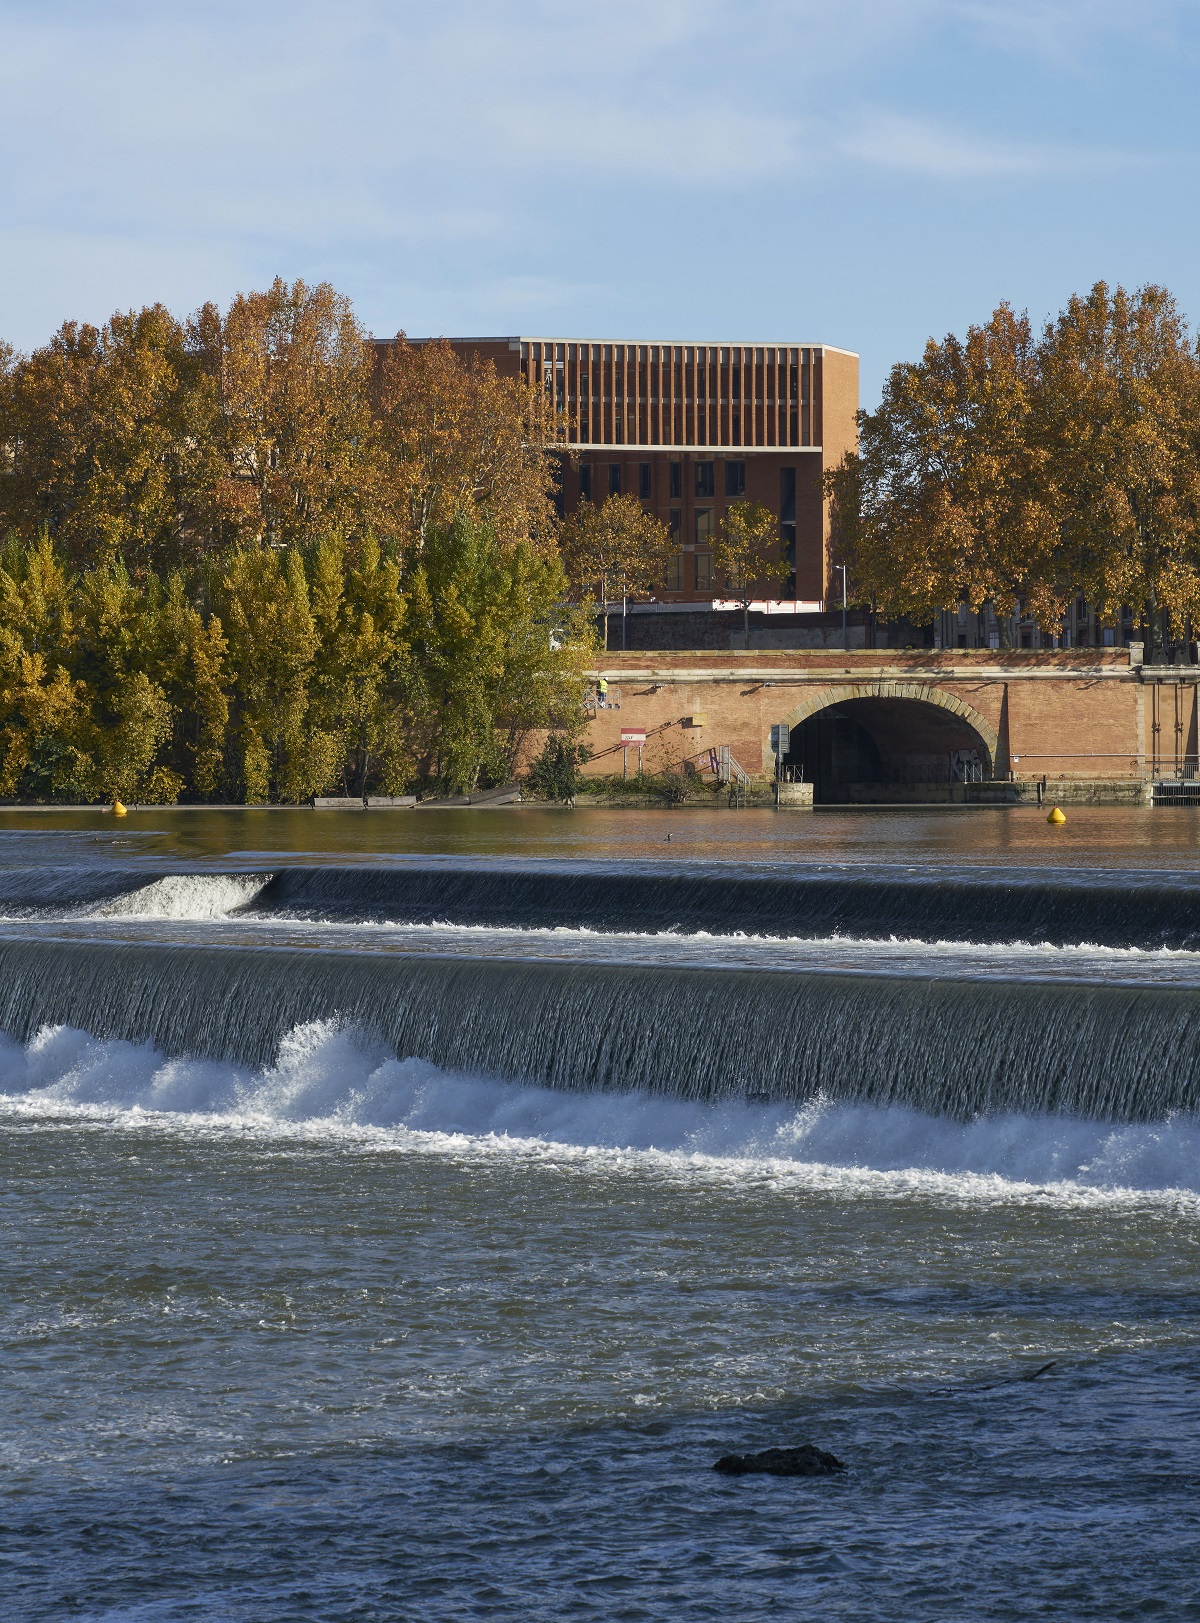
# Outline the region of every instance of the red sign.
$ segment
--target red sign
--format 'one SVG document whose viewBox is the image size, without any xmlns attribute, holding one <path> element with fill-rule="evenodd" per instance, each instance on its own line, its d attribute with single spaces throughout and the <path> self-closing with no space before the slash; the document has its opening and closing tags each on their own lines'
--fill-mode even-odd
<svg viewBox="0 0 1200 1623">
<path fill-rule="evenodd" d="M 645 730 L 623 729 L 620 735 L 621 745 L 630 746 L 641 746 L 645 744 L 647 736 Z"/>
</svg>

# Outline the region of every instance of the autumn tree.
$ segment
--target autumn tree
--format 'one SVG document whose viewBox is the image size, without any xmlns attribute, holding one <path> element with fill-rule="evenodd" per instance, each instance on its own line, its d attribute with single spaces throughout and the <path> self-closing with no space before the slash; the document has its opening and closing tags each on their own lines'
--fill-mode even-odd
<svg viewBox="0 0 1200 1623">
<path fill-rule="evenodd" d="M 29 358 L 10 363 L 0 391 L 0 441 L 9 449 L 9 476 L 0 481 L 0 524 L 31 538 L 44 528 L 76 563 L 90 565 L 121 557 L 135 573 L 174 561 L 187 549 L 187 534 L 215 472 L 214 396 L 182 325 L 160 304 L 134 312 L 116 314 L 101 328 L 69 322 Z"/>
<path fill-rule="evenodd" d="M 501 378 L 490 361 L 460 359 L 446 340 L 411 345 L 402 332 L 392 343 L 381 346 L 375 399 L 382 458 L 381 521 L 410 548 L 421 551 L 432 532 L 462 519 L 486 526 L 501 547 L 526 542 L 545 552 L 552 550 L 557 526 L 555 499 L 560 474 L 554 448 L 564 437 L 564 426 L 547 393 L 519 379 Z"/>
<path fill-rule="evenodd" d="M 1161 647 L 1166 628 L 1181 636 L 1186 622 L 1200 621 L 1200 370 L 1195 349 L 1173 298 L 1162 287 L 1150 286 L 1132 294 L 1098 283 L 1086 297 L 1073 297 L 1059 317 L 1046 326 L 1040 350 L 1042 389 L 1035 435 L 1048 476 L 1058 529 L 1058 579 L 1070 594 L 1078 591 L 1103 611 L 1113 613 L 1126 603 L 1140 608 L 1153 653 Z"/>
<path fill-rule="evenodd" d="M 965 342 L 950 334 L 940 343 L 930 340 L 920 363 L 901 363 L 891 370 L 878 411 L 859 413 L 860 447 L 827 476 L 834 558 L 847 565 L 855 591 L 893 615 L 926 623 L 948 605 L 965 601 L 977 611 L 990 603 L 1002 621 L 1023 601 L 1048 622 L 1061 613 L 1063 588 L 1056 571 L 1056 522 L 1046 487 L 1046 454 L 1031 426 L 1039 401 L 1038 357 L 1028 320 L 1001 304 L 985 326 L 969 328 Z"/>
<path fill-rule="evenodd" d="M 792 571 L 783 549 L 778 517 L 762 503 L 736 500 L 727 506 L 714 548 L 714 559 L 727 591 L 744 609 L 744 647 L 749 649 L 749 607 L 754 598 L 764 597 L 787 583 Z"/>
<path fill-rule="evenodd" d="M 643 595 L 661 584 L 668 559 L 675 554 L 669 529 L 644 509 L 633 495 L 611 495 L 600 505 L 585 500 L 563 527 L 561 546 L 567 576 L 577 595 L 595 594 L 601 603 L 604 647 L 608 646 L 609 606 L 615 597 Z"/>
<path fill-rule="evenodd" d="M 222 323 L 211 305 L 201 310 L 191 324 L 192 347 L 218 379 L 220 475 L 212 493 L 211 521 L 222 540 L 289 545 L 315 540 L 321 533 L 354 533 L 368 525 L 373 514 L 376 464 L 369 391 L 375 354 L 347 299 L 325 282 L 311 288 L 300 280 L 289 286 L 278 277 L 268 291 L 236 296 Z"/>
</svg>

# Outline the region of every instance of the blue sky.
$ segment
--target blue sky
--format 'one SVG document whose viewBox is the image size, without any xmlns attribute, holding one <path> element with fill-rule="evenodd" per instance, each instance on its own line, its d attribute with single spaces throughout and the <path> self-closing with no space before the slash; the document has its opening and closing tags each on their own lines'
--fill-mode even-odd
<svg viewBox="0 0 1200 1623">
<path fill-rule="evenodd" d="M 864 403 L 873 403 L 889 365 L 1008 299 L 1040 320 L 1093 281 L 1165 282 L 1200 320 L 1200 3 L 1142 0 L 456 0 L 238 1 L 0 1 L 0 333 L 23 349 L 41 342 L 66 316 L 101 321 L 111 310 L 160 298 L 178 312 L 282 276 L 332 280 L 375 333 L 545 333 L 564 336 L 819 341 L 861 352 Z"/>
</svg>

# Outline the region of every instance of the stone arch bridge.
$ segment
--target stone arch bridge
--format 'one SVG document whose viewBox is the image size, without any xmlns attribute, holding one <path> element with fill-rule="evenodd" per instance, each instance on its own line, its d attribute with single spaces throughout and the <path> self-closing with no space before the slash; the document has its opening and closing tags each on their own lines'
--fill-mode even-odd
<svg viewBox="0 0 1200 1623">
<path fill-rule="evenodd" d="M 609 653 L 595 673 L 608 681 L 611 705 L 590 713 L 588 741 L 594 753 L 589 772 L 621 770 L 621 731 L 645 732 L 644 769 L 658 772 L 690 759 L 703 766 L 710 751 L 726 746 L 751 777 L 767 781 L 779 768 L 814 785 L 817 802 L 834 803 L 1024 798 L 1042 778 L 1056 798 L 1139 802 L 1143 784 L 1167 776 L 1200 777 L 1197 755 L 1197 685 L 1200 668 L 1145 666 L 1136 644 L 1132 649 L 1041 651 L 793 651 Z M 787 749 L 776 761 L 780 725 L 787 728 Z"/>
</svg>

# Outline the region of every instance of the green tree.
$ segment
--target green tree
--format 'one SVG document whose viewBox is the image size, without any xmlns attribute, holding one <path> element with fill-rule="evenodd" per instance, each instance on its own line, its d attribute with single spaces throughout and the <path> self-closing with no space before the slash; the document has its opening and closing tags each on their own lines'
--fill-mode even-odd
<svg viewBox="0 0 1200 1623">
<path fill-rule="evenodd" d="M 549 800 L 573 802 L 578 788 L 581 767 L 590 759 L 590 751 L 587 746 L 561 734 L 551 734 L 529 770 L 526 781 L 531 791 L 540 798 Z"/>
<path fill-rule="evenodd" d="M 227 661 L 227 645 L 219 617 L 205 614 L 189 596 L 188 581 L 181 571 L 173 571 L 164 582 L 154 578 L 147 584 L 150 597 L 145 658 L 148 673 L 159 685 L 170 703 L 172 734 L 165 767 L 199 799 L 214 799 L 224 786 L 226 738 L 229 720 L 231 675 Z"/>
<path fill-rule="evenodd" d="M 350 559 L 341 540 L 327 536 L 315 547 L 309 562 L 313 619 L 318 639 L 311 686 L 312 714 L 324 731 L 340 740 L 343 786 L 347 792 L 362 795 L 376 781 L 385 794 L 400 793 L 408 786 L 414 771 L 402 724 L 402 686 L 405 654 L 405 602 L 400 590 L 400 570 L 395 558 L 384 556 L 373 536 L 367 536 Z"/>
<path fill-rule="evenodd" d="M 172 710 L 161 688 L 139 670 L 121 679 L 94 710 L 94 750 L 93 787 L 107 800 L 138 802 L 174 802 L 182 782 L 170 769 L 155 764 L 159 750 L 172 732 Z"/>
<path fill-rule="evenodd" d="M 80 741 L 80 732 L 87 713 L 85 688 L 71 676 L 76 640 L 76 618 L 72 601 L 72 582 L 45 531 L 28 545 L 11 538 L 0 556 L 0 793 L 40 799 L 85 797 L 91 762 Z"/>
<path fill-rule="evenodd" d="M 405 580 L 410 648 L 405 689 L 409 731 L 419 776 L 451 792 L 468 793 L 481 785 L 506 781 L 512 776 L 531 735 L 540 730 L 577 728 L 581 719 L 590 641 L 582 615 L 563 606 L 566 583 L 559 560 L 545 557 L 528 544 L 503 546 L 490 531 L 462 519 L 431 535 Z"/>
<path fill-rule="evenodd" d="M 298 549 L 236 549 L 224 562 L 214 594 L 226 641 L 236 700 L 230 726 L 236 754 L 236 780 L 246 803 L 261 803 L 273 799 L 299 803 L 332 786 L 341 771 L 340 740 L 330 728 L 310 725 L 310 685 L 318 642 L 303 561 Z"/>
</svg>

